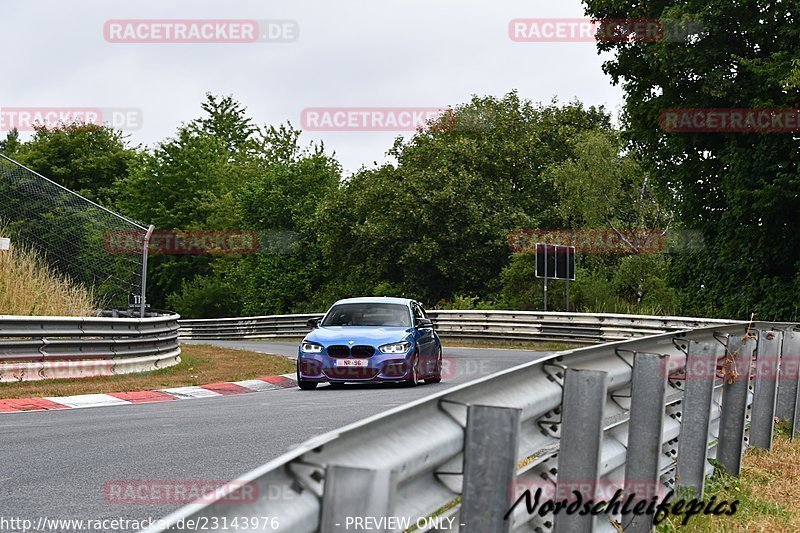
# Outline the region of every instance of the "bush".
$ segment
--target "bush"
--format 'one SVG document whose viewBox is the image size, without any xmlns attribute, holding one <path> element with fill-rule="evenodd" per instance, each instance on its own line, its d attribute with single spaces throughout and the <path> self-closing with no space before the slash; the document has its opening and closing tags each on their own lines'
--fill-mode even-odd
<svg viewBox="0 0 800 533">
<path fill-rule="evenodd" d="M 541 309 L 543 305 L 543 293 L 540 280 L 535 277 L 535 253 L 526 252 L 513 255 L 510 263 L 501 273 L 501 307 L 516 310 L 534 310 Z"/>
<path fill-rule="evenodd" d="M 442 300 L 437 303 L 435 307 L 436 309 L 447 310 L 489 310 L 497 308 L 494 302 L 486 300 L 482 301 L 479 296 L 472 296 L 456 295 L 450 300 Z"/>
<path fill-rule="evenodd" d="M 666 279 L 666 272 L 667 264 L 664 256 L 659 254 L 643 254 L 623 257 L 612 279 L 612 284 L 616 293 L 626 302 L 635 306 L 660 311 L 656 314 L 670 314 L 677 306 L 677 296 L 676 291 L 668 286 Z"/>
<path fill-rule="evenodd" d="M 600 274 L 596 272 L 589 272 L 579 268 L 576 273 L 576 280 L 573 284 L 571 292 L 571 302 L 576 312 L 592 312 L 596 313 L 607 312 L 615 312 L 621 303 L 610 281 Z"/>
<path fill-rule="evenodd" d="M 212 276 L 198 277 L 189 282 L 183 282 L 180 292 L 169 295 L 167 299 L 168 306 L 182 316 L 194 318 L 219 318 L 240 316 L 242 307 L 237 290 L 225 280 Z"/>
</svg>

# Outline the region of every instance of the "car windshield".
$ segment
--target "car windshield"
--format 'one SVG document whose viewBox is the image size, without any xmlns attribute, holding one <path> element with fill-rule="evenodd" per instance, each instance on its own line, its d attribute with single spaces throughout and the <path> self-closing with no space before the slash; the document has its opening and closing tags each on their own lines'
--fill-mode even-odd
<svg viewBox="0 0 800 533">
<path fill-rule="evenodd" d="M 326 316 L 321 325 L 326 326 L 382 326 L 409 327 L 411 323 L 410 313 L 407 307 L 401 304 L 367 303 L 336 304 Z"/>
</svg>

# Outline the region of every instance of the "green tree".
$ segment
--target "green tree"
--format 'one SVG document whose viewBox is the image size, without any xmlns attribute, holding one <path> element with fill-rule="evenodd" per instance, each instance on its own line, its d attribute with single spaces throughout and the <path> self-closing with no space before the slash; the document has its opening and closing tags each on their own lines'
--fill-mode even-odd
<svg viewBox="0 0 800 533">
<path fill-rule="evenodd" d="M 571 227 L 582 229 L 599 229 L 611 231 L 629 253 L 638 253 L 654 247 L 653 241 L 658 241 L 668 231 L 669 215 L 657 200 L 650 176 L 641 166 L 632 152 L 624 152 L 623 143 L 616 132 L 595 130 L 580 133 L 571 141 L 574 151 L 574 156 L 553 165 L 547 170 L 559 194 L 559 207 L 563 217 Z"/>
<path fill-rule="evenodd" d="M 21 146 L 21 142 L 19 136 L 19 131 L 15 128 L 6 133 L 6 137 L 4 140 L 0 140 L 0 152 L 2 152 L 6 155 L 13 158 Z"/>
<path fill-rule="evenodd" d="M 734 318 L 749 318 L 752 312 L 763 320 L 789 318 L 797 314 L 800 295 L 796 274 L 800 268 L 800 235 L 797 214 L 800 210 L 800 149 L 796 133 L 674 133 L 663 130 L 659 118 L 669 108 L 800 108 L 800 87 L 795 83 L 800 52 L 800 31 L 796 9 L 783 2 L 748 0 L 734 3 L 717 0 L 668 0 L 644 3 L 631 0 L 585 0 L 587 14 L 598 19 L 653 18 L 696 22 L 703 29 L 682 40 L 597 42 L 599 51 L 614 53 L 603 69 L 626 91 L 624 120 L 628 138 L 638 153 L 646 156 L 645 163 L 664 197 L 672 199 L 675 218 L 685 228 L 703 232 L 707 248 L 701 252 L 678 254 L 669 270 L 673 285 L 679 288 L 685 312 L 695 314 L 711 314 Z"/>
<path fill-rule="evenodd" d="M 236 213 L 235 192 L 257 171 L 250 148 L 256 144 L 256 130 L 244 108 L 228 98 L 217 98 L 209 94 L 202 106 L 204 113 L 202 117 L 180 127 L 174 136 L 158 144 L 155 148 L 144 153 L 128 177 L 116 184 L 117 207 L 123 212 L 155 225 L 158 230 L 241 230 L 242 222 Z M 195 295 L 218 284 L 194 279 L 212 275 L 215 256 L 205 255 L 153 255 L 150 261 L 148 299 L 154 307 L 166 307 L 168 302 L 188 303 L 188 295 L 182 298 L 170 297 L 185 290 Z M 237 309 L 237 304 L 220 302 L 222 309 Z M 231 292 L 229 300 L 238 301 L 239 297 Z M 187 304 L 192 313 L 200 306 Z"/>
<path fill-rule="evenodd" d="M 336 189 L 341 178 L 341 167 L 334 158 L 325 154 L 323 145 L 300 146 L 300 132 L 288 126 L 270 127 L 260 137 L 257 173 L 236 192 L 235 199 L 239 215 L 245 228 L 259 231 L 261 238 L 260 253 L 244 257 L 233 266 L 231 276 L 237 280 L 237 286 L 243 300 L 243 313 L 248 314 L 264 314 L 321 310 L 329 304 L 319 298 L 318 292 L 327 279 L 328 272 L 323 263 L 320 247 L 317 241 L 318 228 L 315 224 L 314 214 Z"/>
<path fill-rule="evenodd" d="M 258 128 L 247 115 L 247 109 L 230 95 L 221 97 L 208 93 L 205 101 L 200 105 L 205 115 L 194 121 L 189 127 L 200 135 L 208 134 L 224 144 L 225 148 L 232 154 L 248 153 L 253 149 L 256 135 Z"/>
<path fill-rule="evenodd" d="M 584 108 L 580 103 L 536 105 L 511 93 L 502 98 L 475 97 L 468 103 L 455 108 L 407 141 L 399 138 L 390 152 L 398 164 L 360 170 L 348 180 L 320 209 L 318 227 L 327 265 L 331 265 L 333 281 L 328 286 L 330 296 L 371 294 L 388 286 L 405 295 L 435 303 L 463 293 L 493 300 L 501 288 L 499 273 L 509 262 L 508 234 L 512 229 L 558 226 L 557 196 L 542 170 L 572 154 L 568 140 L 581 131 L 610 127 L 609 118 L 602 108 Z"/>
<path fill-rule="evenodd" d="M 616 294 L 625 302 L 644 308 L 654 309 L 659 307 L 664 310 L 661 314 L 667 314 L 674 309 L 676 302 L 676 292 L 668 286 L 666 279 L 667 260 L 663 254 L 637 254 L 623 257 L 619 263 L 614 269 L 611 282 Z"/>
<path fill-rule="evenodd" d="M 20 145 L 17 137 L 9 135 L 5 141 L 16 147 L 13 151 L 15 159 L 39 173 L 67 188 L 89 199 L 108 206 L 113 202 L 113 189 L 116 182 L 127 178 L 130 166 L 136 160 L 136 149 L 129 146 L 122 132 L 103 125 L 76 123 L 49 129 L 43 126 L 36 127 L 33 137 L 27 142 Z"/>
</svg>

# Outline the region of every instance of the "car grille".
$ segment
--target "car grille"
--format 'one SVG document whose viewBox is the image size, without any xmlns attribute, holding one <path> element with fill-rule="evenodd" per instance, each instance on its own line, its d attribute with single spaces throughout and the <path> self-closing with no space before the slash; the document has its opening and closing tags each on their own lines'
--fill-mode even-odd
<svg viewBox="0 0 800 533">
<path fill-rule="evenodd" d="M 330 345 L 327 350 L 329 356 L 334 357 L 349 357 L 350 353 L 350 349 L 348 346 L 340 345 Z"/>
<path fill-rule="evenodd" d="M 339 358 L 345 358 L 349 357 L 360 358 L 368 358 L 375 354 L 375 348 L 367 345 L 356 345 L 351 348 L 344 345 L 330 345 L 327 350 L 329 356 Z"/>
<path fill-rule="evenodd" d="M 330 378 L 339 379 L 373 379 L 377 374 L 379 369 L 364 367 L 352 367 L 348 368 L 328 368 L 324 369 L 325 374 Z"/>
<path fill-rule="evenodd" d="M 364 345 L 356 345 L 351 348 L 351 356 L 358 358 L 365 358 L 373 356 L 376 349 L 372 346 Z"/>
</svg>

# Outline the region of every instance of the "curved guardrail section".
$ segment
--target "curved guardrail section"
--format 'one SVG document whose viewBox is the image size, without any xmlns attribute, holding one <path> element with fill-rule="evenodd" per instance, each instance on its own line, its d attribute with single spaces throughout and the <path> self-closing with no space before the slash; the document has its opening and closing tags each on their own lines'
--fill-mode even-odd
<svg viewBox="0 0 800 533">
<path fill-rule="evenodd" d="M 739 475 L 743 451 L 749 445 L 770 448 L 775 417 L 798 424 L 798 363 L 800 359 L 800 332 L 796 324 L 728 322 L 566 351 L 456 387 L 308 441 L 288 453 L 241 477 L 209 502 L 191 504 L 165 518 L 162 526 L 148 531 L 193 531 L 204 524 L 225 524 L 227 529 L 242 529 L 268 517 L 266 529 L 296 533 L 353 530 L 353 519 L 371 518 L 374 530 L 401 531 L 411 524 L 422 530 L 437 530 L 437 524 L 453 524 L 443 530 L 486 531 L 616 531 L 621 522 L 633 531 L 649 531 L 650 523 L 633 526 L 618 506 L 602 516 L 557 514 L 542 506 L 530 512 L 523 503 L 509 512 L 526 490 L 544 489 L 542 499 L 572 494 L 573 488 L 590 498 L 610 500 L 617 490 L 640 501 L 678 487 L 702 493 L 705 478 L 713 471 L 709 458 L 728 472 Z M 659 319 L 653 326 L 677 326 L 690 319 Z"/>
<path fill-rule="evenodd" d="M 304 336 L 309 330 L 307 324 L 308 320 L 321 318 L 323 314 L 295 314 L 291 315 L 275 315 L 252 317 L 182 320 L 180 322 L 180 338 L 190 340 L 258 339 L 271 338 L 294 338 Z"/>
<path fill-rule="evenodd" d="M 164 314 L 143 318 L 88 317 L 54 317 L 0 316 L 0 382 L 23 381 L 58 378 L 74 378 L 148 371 L 171 366 L 180 362 L 180 347 L 178 339 L 178 314 Z"/>
<path fill-rule="evenodd" d="M 578 343 L 603 343 L 705 326 L 731 323 L 724 320 L 634 315 L 507 311 L 429 311 L 428 315 L 434 322 L 438 333 L 444 338 L 453 338 L 483 340 L 490 339 L 510 339 L 524 341 L 566 341 Z M 323 314 L 295 314 L 237 318 L 189 320 L 181 320 L 181 339 L 236 339 L 291 338 L 302 337 L 308 332 L 307 321 L 312 318 L 321 318 Z"/>
</svg>

